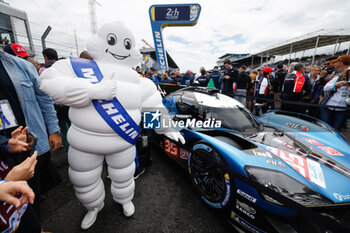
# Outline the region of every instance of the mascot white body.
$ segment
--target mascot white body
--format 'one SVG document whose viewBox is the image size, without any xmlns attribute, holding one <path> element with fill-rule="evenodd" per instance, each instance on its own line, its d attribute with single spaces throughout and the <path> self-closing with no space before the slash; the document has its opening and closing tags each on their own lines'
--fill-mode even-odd
<svg viewBox="0 0 350 233">
<path fill-rule="evenodd" d="M 87 70 L 84 78 L 77 77 L 69 59 L 57 61 L 52 67 L 46 70 L 39 78 L 41 89 L 51 96 L 55 102 L 70 106 L 69 116 L 72 123 L 67 135 L 70 146 L 68 153 L 69 171 L 69 176 L 75 190 L 78 199 L 88 211 L 81 224 L 81 229 L 87 229 L 95 222 L 98 212 L 103 208 L 105 195 L 104 186 L 101 176 L 104 159 L 108 165 L 108 171 L 111 181 L 111 191 L 114 200 L 122 205 L 124 215 L 128 217 L 133 215 L 135 211 L 132 201 L 135 187 L 133 176 L 135 169 L 134 161 L 136 150 L 135 146 L 125 140 L 112 129 L 95 109 L 92 100 L 111 100 L 116 97 L 134 122 L 139 126 L 142 109 L 164 109 L 160 95 L 152 81 L 145 78 L 140 78 L 136 71 L 131 68 L 139 62 L 139 53 L 135 46 L 135 40 L 133 35 L 120 21 L 102 26 L 96 36 L 89 39 L 87 46 L 88 52 L 97 64 L 104 78 L 96 84 L 96 79 L 93 74 Z M 185 141 L 180 133 L 169 129 L 161 129 L 156 132 L 163 133 L 171 139 Z M 114 111 L 111 107 L 108 111 Z"/>
</svg>

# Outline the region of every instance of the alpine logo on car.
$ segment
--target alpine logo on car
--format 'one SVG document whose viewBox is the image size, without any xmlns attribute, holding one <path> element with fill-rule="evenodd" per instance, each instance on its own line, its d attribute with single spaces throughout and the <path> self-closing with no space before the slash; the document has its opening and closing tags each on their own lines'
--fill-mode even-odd
<svg viewBox="0 0 350 233">
<path fill-rule="evenodd" d="M 243 202 L 241 202 L 238 200 L 236 200 L 236 208 L 243 213 L 252 219 L 255 219 L 255 216 L 254 216 L 256 213 L 255 209 Z"/>
<path fill-rule="evenodd" d="M 298 129 L 302 132 L 306 132 L 309 131 L 309 127 L 304 125 L 301 125 L 297 123 L 290 122 L 286 122 L 285 125 L 290 128 L 294 129 Z"/>
<path fill-rule="evenodd" d="M 253 197 L 239 189 L 237 189 L 237 193 L 246 199 L 254 203 L 255 203 L 257 199 Z"/>
<path fill-rule="evenodd" d="M 337 200 L 341 201 L 350 200 L 350 194 L 342 195 L 344 194 L 337 193 L 333 193 L 333 195 Z"/>
</svg>

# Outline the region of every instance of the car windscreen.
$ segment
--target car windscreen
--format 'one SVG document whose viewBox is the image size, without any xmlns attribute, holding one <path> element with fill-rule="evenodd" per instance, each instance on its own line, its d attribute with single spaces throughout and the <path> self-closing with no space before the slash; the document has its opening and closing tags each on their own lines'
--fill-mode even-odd
<svg viewBox="0 0 350 233">
<path fill-rule="evenodd" d="M 259 130 L 259 125 L 255 117 L 249 110 L 245 108 L 237 101 L 227 96 L 218 93 L 212 94 L 201 93 L 189 91 L 185 91 L 172 95 L 176 96 L 176 108 L 180 117 L 175 117 L 174 120 L 180 120 L 184 118 L 188 118 L 200 120 L 217 120 L 221 121 L 221 127 L 236 130 L 242 132 L 247 132 L 248 129 L 256 129 L 253 131 Z"/>
<path fill-rule="evenodd" d="M 236 130 L 242 132 L 253 128 L 258 129 L 259 127 L 257 122 L 253 115 L 245 109 L 241 107 L 238 106 L 230 108 L 210 107 L 202 106 L 204 111 L 206 112 L 205 117 L 207 119 L 211 119 L 215 118 L 215 120 L 220 120 L 221 122 L 221 127 Z"/>
</svg>

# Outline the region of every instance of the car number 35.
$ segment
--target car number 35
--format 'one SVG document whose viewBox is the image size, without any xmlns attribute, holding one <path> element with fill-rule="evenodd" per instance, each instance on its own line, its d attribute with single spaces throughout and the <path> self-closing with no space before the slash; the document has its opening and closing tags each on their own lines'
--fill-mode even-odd
<svg viewBox="0 0 350 233">
<path fill-rule="evenodd" d="M 171 156 L 176 157 L 178 158 L 179 156 L 179 149 L 178 145 L 177 145 L 173 142 L 169 140 L 166 138 L 164 138 L 164 152 Z"/>
</svg>

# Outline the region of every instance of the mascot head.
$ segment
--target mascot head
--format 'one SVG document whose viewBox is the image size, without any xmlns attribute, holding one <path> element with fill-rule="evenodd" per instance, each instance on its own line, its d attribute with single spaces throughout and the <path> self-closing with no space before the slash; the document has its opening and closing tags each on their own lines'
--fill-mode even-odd
<svg viewBox="0 0 350 233">
<path fill-rule="evenodd" d="M 104 25 L 99 29 L 98 33 L 90 38 L 87 43 L 87 48 L 88 52 L 94 60 L 102 62 L 115 63 L 129 66 L 134 67 L 139 61 L 140 56 L 139 52 L 135 47 L 136 43 L 133 34 L 127 29 L 123 23 L 119 22 L 108 23 Z"/>
</svg>

